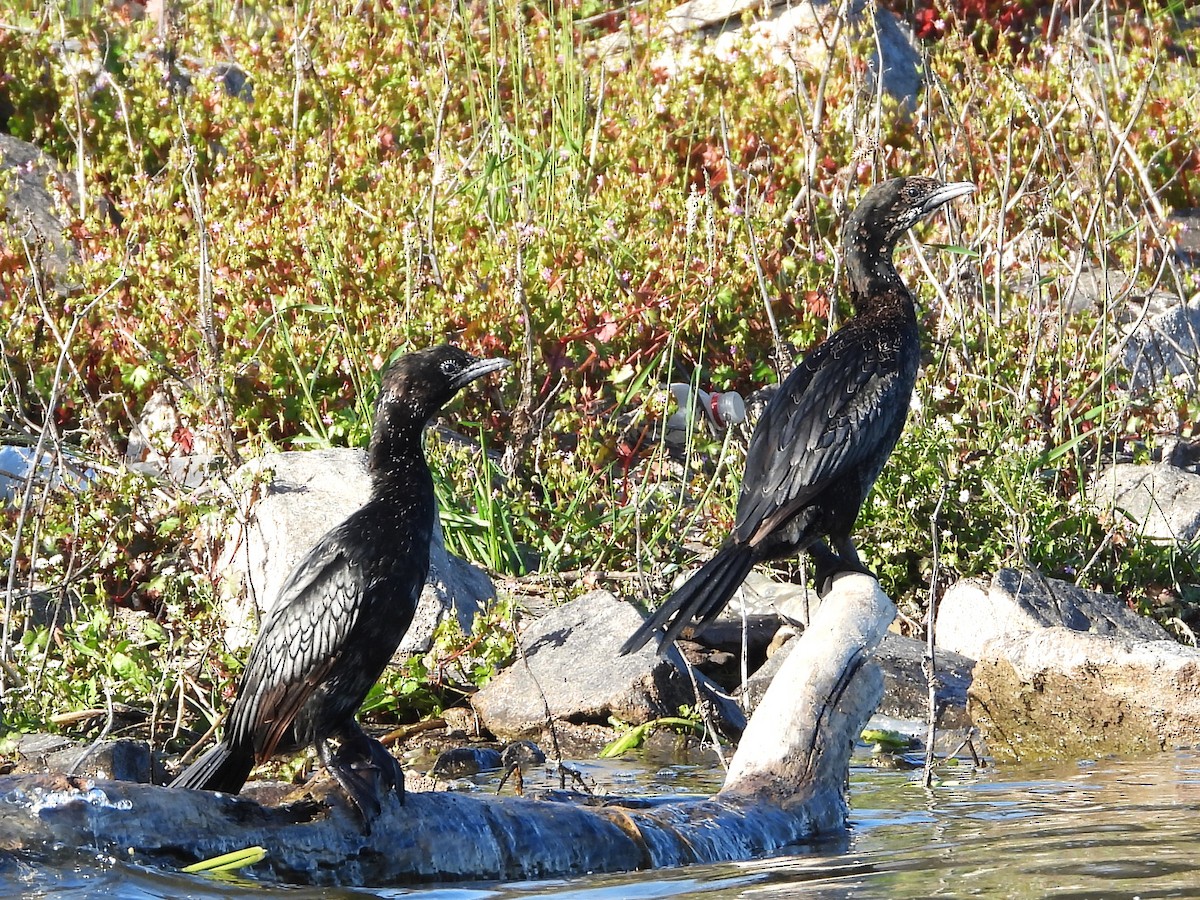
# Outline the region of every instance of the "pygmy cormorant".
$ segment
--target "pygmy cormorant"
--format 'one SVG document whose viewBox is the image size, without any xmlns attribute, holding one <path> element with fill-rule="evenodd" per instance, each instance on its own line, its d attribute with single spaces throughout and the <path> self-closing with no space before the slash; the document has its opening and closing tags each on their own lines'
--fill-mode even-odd
<svg viewBox="0 0 1200 900">
<path fill-rule="evenodd" d="M 428 571 L 430 542 L 435 520 L 434 486 L 420 442 L 424 426 L 457 391 L 474 380 L 510 364 L 505 358 L 479 359 L 453 346 L 439 346 L 402 356 L 383 376 L 368 454 L 371 489 L 369 502 L 323 536 L 292 570 L 264 621 L 243 673 L 222 740 L 175 779 L 170 786 L 237 793 L 253 767 L 275 754 L 315 745 L 321 761 L 351 797 L 367 825 L 380 813 L 380 789 L 394 789 L 403 800 L 403 772 L 394 758 L 356 723 L 355 714 L 410 627 Z"/>
<path fill-rule="evenodd" d="M 835 571 L 864 571 L 850 534 L 861 506 L 901 434 L 919 368 L 919 338 L 914 301 L 892 263 L 895 244 L 907 230 L 947 202 L 975 190 L 970 182 L 945 183 L 926 177 L 895 178 L 870 189 L 848 218 L 842 233 L 845 267 L 854 315 L 827 340 L 812 350 L 783 382 L 758 421 L 749 444 L 734 529 L 715 554 L 652 615 L 621 648 L 624 654 L 641 647 L 660 629 L 665 629 L 664 644 L 674 640 L 689 622 L 707 624 L 721 612 L 757 561 L 786 558 L 808 549 L 817 563 L 818 587 Z M 823 541 L 828 536 L 836 554 Z"/>
</svg>

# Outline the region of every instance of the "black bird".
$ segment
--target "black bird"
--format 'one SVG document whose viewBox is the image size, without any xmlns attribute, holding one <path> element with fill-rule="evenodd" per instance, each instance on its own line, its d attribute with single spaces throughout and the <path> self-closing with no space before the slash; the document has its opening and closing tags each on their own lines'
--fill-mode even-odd
<svg viewBox="0 0 1200 900">
<path fill-rule="evenodd" d="M 424 426 L 455 393 L 473 380 L 509 365 L 505 358 L 480 359 L 452 346 L 439 346 L 402 356 L 383 376 L 368 455 L 372 494 L 365 505 L 324 535 L 291 572 L 262 626 L 245 668 L 222 741 L 180 774 L 170 786 L 238 793 L 253 767 L 275 754 L 315 745 L 322 762 L 356 804 L 367 828 L 380 811 L 379 784 L 404 796 L 403 770 L 385 748 L 361 729 L 354 717 L 411 624 L 429 568 L 429 547 L 435 519 L 434 484 L 420 443 Z"/>
<path fill-rule="evenodd" d="M 975 190 L 971 182 L 945 183 L 926 177 L 895 178 L 870 189 L 847 220 L 842 235 L 849 292 L 855 314 L 827 340 L 812 350 L 785 380 L 759 419 L 749 444 L 734 529 L 713 557 L 663 604 L 621 648 L 624 654 L 642 647 L 656 631 L 665 628 L 664 644 L 674 640 L 689 622 L 707 624 L 720 613 L 756 562 L 789 557 L 808 549 L 817 563 L 819 588 L 827 575 L 840 571 L 865 571 L 850 536 L 861 506 L 902 432 L 918 370 L 919 338 L 914 301 L 891 261 L 896 243 L 907 230 L 947 202 Z M 824 543 L 828 536 L 837 554 Z"/>
</svg>

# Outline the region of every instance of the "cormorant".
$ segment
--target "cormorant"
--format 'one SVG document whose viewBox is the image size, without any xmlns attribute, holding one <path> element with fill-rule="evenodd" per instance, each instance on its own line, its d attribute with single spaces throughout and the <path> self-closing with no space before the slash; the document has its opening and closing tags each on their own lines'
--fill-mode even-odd
<svg viewBox="0 0 1200 900">
<path fill-rule="evenodd" d="M 369 502 L 324 535 L 292 570 L 262 626 L 243 673 L 222 740 L 175 779 L 170 786 L 238 793 L 255 765 L 276 754 L 315 745 L 322 762 L 355 802 L 367 828 L 380 811 L 379 786 L 404 794 L 403 772 L 394 758 L 356 723 L 355 714 L 410 627 L 429 568 L 429 547 L 435 520 L 434 486 L 420 442 L 424 426 L 457 391 L 474 380 L 511 364 L 504 358 L 479 359 L 453 346 L 439 346 L 401 356 L 383 376 L 368 454 L 371 489 Z"/>
<path fill-rule="evenodd" d="M 914 302 L 891 260 L 897 241 L 907 230 L 949 201 L 976 190 L 970 182 L 945 183 L 926 177 L 901 177 L 879 184 L 868 192 L 846 221 L 842 235 L 849 294 L 855 314 L 836 332 L 807 355 L 782 384 L 762 414 L 750 439 L 734 529 L 711 559 L 669 597 L 621 648 L 624 654 L 642 647 L 656 631 L 665 628 L 664 644 L 674 640 L 689 622 L 707 624 L 721 612 L 756 562 L 789 557 L 807 549 L 816 561 L 819 587 L 836 571 L 865 571 L 850 536 L 861 506 L 902 432 L 919 365 L 919 337 Z M 824 543 L 827 536 L 837 553 Z"/>
</svg>

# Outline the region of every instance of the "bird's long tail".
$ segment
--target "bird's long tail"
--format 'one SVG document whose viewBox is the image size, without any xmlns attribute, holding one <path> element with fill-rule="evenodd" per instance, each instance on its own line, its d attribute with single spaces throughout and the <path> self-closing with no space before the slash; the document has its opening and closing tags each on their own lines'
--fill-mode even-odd
<svg viewBox="0 0 1200 900">
<path fill-rule="evenodd" d="M 656 632 L 665 627 L 665 633 L 660 646 L 669 645 L 690 622 L 705 624 L 713 620 L 727 604 L 754 564 L 753 552 L 747 545 L 730 543 L 724 545 L 648 619 L 642 625 L 621 648 L 621 653 L 626 654 L 641 648 Z"/>
<path fill-rule="evenodd" d="M 238 793 L 245 783 L 255 763 L 253 749 L 234 747 L 222 741 L 194 762 L 170 783 L 170 787 L 198 790 L 220 791 L 228 793 Z"/>
</svg>

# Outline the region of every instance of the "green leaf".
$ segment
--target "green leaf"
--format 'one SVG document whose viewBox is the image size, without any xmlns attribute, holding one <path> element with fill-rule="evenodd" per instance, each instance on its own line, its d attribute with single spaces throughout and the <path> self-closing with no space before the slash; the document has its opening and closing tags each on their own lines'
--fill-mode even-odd
<svg viewBox="0 0 1200 900">
<path fill-rule="evenodd" d="M 169 516 L 161 521 L 157 527 L 157 534 L 160 536 L 168 536 L 178 531 L 182 523 L 182 518 L 178 516 Z"/>
<path fill-rule="evenodd" d="M 137 678 L 140 672 L 139 668 L 132 658 L 126 654 L 118 651 L 112 654 L 110 660 L 110 664 L 113 670 L 122 678 L 128 680 L 133 680 Z"/>
<path fill-rule="evenodd" d="M 154 379 L 151 372 L 145 365 L 139 365 L 132 369 L 127 377 L 127 382 L 136 390 L 141 390 Z"/>
<path fill-rule="evenodd" d="M 912 740 L 907 736 L 894 730 L 878 729 L 864 729 L 859 735 L 865 743 L 873 745 L 874 750 L 888 752 L 895 752 L 909 749 L 912 745 Z"/>
</svg>

